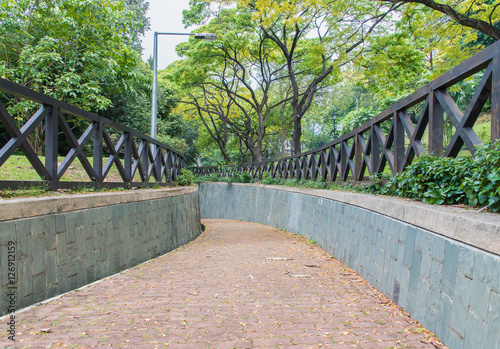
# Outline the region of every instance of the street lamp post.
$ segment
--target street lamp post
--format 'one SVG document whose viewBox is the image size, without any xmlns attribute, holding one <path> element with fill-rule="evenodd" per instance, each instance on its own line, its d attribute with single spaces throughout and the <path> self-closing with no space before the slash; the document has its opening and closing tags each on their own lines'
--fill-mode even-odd
<svg viewBox="0 0 500 349">
<path fill-rule="evenodd" d="M 334 110 L 332 113 L 332 117 L 334 124 L 334 139 L 336 139 L 337 138 L 336 133 L 337 132 L 336 121 L 338 115 Z"/>
<path fill-rule="evenodd" d="M 155 30 L 154 35 L 153 60 L 153 76 L 152 99 L 152 103 L 151 126 L 151 137 L 156 140 L 157 122 L 157 61 L 158 35 L 174 35 L 189 36 L 193 36 L 197 39 L 203 39 L 207 41 L 214 41 L 218 38 L 215 34 L 211 33 L 174 33 L 156 32 Z"/>
</svg>

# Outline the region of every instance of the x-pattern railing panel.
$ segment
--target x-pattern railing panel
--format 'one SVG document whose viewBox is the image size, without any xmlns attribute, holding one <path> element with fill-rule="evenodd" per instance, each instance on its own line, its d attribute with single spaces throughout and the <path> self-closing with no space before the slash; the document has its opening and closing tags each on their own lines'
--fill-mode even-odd
<svg viewBox="0 0 500 349">
<path fill-rule="evenodd" d="M 41 177 L 49 178 L 52 179 L 55 174 L 54 172 L 49 172 L 40 160 L 31 146 L 27 141 L 28 137 L 48 114 L 51 113 L 51 107 L 47 106 L 43 106 L 19 129 L 3 104 L 0 101 L 0 120 L 6 129 L 11 138 L 0 150 L 0 168 L 17 149 L 21 149 L 36 171 Z"/>
<path fill-rule="evenodd" d="M 23 152 L 41 179 L 40 181 L 0 181 L 0 188 L 43 183 L 48 184 L 51 189 L 77 187 L 82 185 L 122 187 L 164 184 L 174 181 L 186 163 L 184 157 L 168 146 L 150 137 L 123 125 L 8 81 L 0 78 L 0 90 L 4 95 L 3 102 L 0 100 L 0 123 L 5 129 L 10 138 L 6 143 L 0 145 L 0 168 L 19 149 Z M 4 103 L 13 97 L 30 101 L 39 106 L 30 118 L 19 128 Z M 88 176 L 88 182 L 69 182 L 61 180 L 77 158 Z M 42 128 L 45 136 L 44 152 L 46 156 L 44 165 L 30 143 L 30 137 L 37 128 Z M 67 115 L 88 124 L 78 138 L 69 123 Z M 107 180 L 113 165 L 121 176 L 121 182 L 112 182 Z M 64 137 L 69 149 L 66 155 L 59 154 L 60 137 Z M 92 164 L 85 153 L 85 147 L 92 149 Z M 109 156 L 105 164 L 103 162 L 106 151 Z M 134 181 L 136 173 L 140 177 L 140 181 Z M 157 183 L 149 183 L 152 176 Z M 63 156 L 62 162 L 58 162 L 58 156 Z"/>
<path fill-rule="evenodd" d="M 363 181 L 367 175 L 382 174 L 388 167 L 393 174 L 402 172 L 415 158 L 425 154 L 450 157 L 456 157 L 464 148 L 474 155 L 475 147 L 482 143 L 473 128 L 488 100 L 491 99 L 491 141 L 500 140 L 500 42 L 497 42 L 471 58 L 396 103 L 360 127 L 322 147 L 299 155 L 235 167 L 240 173 L 245 169 L 255 178 L 260 178 L 267 170 L 272 177 L 279 176 L 283 178 L 310 179 L 322 178 L 329 181 L 346 180 Z M 466 109 L 462 111 L 449 92 L 449 88 L 477 73 L 482 73 L 481 79 Z M 444 123 L 445 117 L 449 120 L 454 130 L 447 145 L 444 144 Z M 416 125 L 410 120 L 410 109 L 421 107 Z M 193 167 L 193 171 L 200 174 L 207 172 L 202 168 Z M 222 167 L 214 167 L 212 173 L 222 174 Z M 426 149 L 423 141 L 426 131 L 428 136 Z"/>
</svg>

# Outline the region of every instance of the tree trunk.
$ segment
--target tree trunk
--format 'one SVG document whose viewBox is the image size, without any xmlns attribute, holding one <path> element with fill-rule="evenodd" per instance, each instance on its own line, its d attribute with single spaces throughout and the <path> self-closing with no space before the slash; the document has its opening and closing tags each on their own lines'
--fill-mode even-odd
<svg viewBox="0 0 500 349">
<path fill-rule="evenodd" d="M 262 153 L 262 144 L 258 144 L 249 148 L 252 158 L 252 162 L 258 163 L 262 162 L 263 158 Z"/>
<path fill-rule="evenodd" d="M 301 118 L 294 117 L 294 122 L 293 143 L 293 151 L 294 149 L 293 155 L 297 155 L 301 154 L 301 137 L 302 133 L 301 128 Z"/>
<path fill-rule="evenodd" d="M 44 147 L 45 143 L 44 136 L 44 126 L 41 124 L 39 124 L 28 138 L 29 143 L 33 149 L 37 156 L 43 156 L 44 154 Z"/>
<path fill-rule="evenodd" d="M 280 136 L 281 150 L 281 157 L 284 158 L 285 156 L 285 150 L 286 134 L 283 132 L 282 131 Z"/>
<path fill-rule="evenodd" d="M 230 158 L 225 147 L 225 143 L 223 146 L 220 142 L 217 142 L 220 150 L 223 156 L 224 160 L 226 164 L 230 164 Z"/>
<path fill-rule="evenodd" d="M 285 157 L 285 145 L 288 133 L 290 127 L 292 122 L 286 122 L 286 127 L 285 124 L 285 114 L 283 110 L 282 111 L 281 119 L 280 132 L 281 154 L 281 158 Z"/>
</svg>

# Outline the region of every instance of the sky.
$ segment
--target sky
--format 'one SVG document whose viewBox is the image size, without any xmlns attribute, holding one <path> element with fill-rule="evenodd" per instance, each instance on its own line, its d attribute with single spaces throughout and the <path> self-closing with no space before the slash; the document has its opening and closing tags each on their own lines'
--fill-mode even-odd
<svg viewBox="0 0 500 349">
<path fill-rule="evenodd" d="M 160 32 L 189 33 L 195 28 L 193 27 L 186 29 L 182 23 L 182 10 L 189 8 L 189 0 L 149 0 L 150 4 L 148 14 L 151 21 L 151 30 L 146 33 L 142 40 L 143 54 L 143 60 L 145 61 L 152 55 L 153 49 L 153 35 L 154 31 Z M 158 36 L 158 70 L 163 69 L 174 61 L 179 59 L 175 51 L 175 46 L 180 43 L 188 40 L 188 36 Z"/>
</svg>

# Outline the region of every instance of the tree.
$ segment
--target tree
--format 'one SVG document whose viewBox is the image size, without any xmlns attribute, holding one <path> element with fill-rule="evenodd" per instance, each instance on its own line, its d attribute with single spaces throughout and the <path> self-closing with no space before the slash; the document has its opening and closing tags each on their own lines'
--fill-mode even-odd
<svg viewBox="0 0 500 349">
<path fill-rule="evenodd" d="M 203 90 L 203 100 L 197 101 L 192 98 L 187 102 L 197 106 L 199 112 L 211 113 L 221 119 L 221 124 L 229 128 L 245 145 L 252 155 L 253 161 L 260 162 L 263 158 L 264 141 L 269 118 L 273 110 L 287 101 L 288 97 L 271 99 L 273 85 L 286 78 L 284 61 L 277 58 L 276 52 L 270 41 L 251 22 L 251 14 L 239 8 L 222 10 L 219 17 L 200 29 L 207 32 L 215 32 L 218 36 L 218 42 L 213 44 L 202 43 L 181 45 L 180 51 L 189 59 L 182 64 L 188 69 L 204 70 L 206 74 L 185 81 L 186 85 Z M 214 139 L 222 150 L 225 145 L 220 136 L 207 127 L 207 131 L 212 134 Z M 215 99 L 217 105 L 207 102 L 209 94 Z M 227 101 L 223 103 L 217 103 L 223 95 Z M 201 107 L 210 103 L 212 108 Z M 220 108 L 231 108 L 225 111 Z M 223 154 L 227 162 L 228 156 Z"/>
<path fill-rule="evenodd" d="M 354 8 L 351 1 L 303 0 L 284 1 L 265 0 L 257 1 L 251 0 L 227 1 L 191 0 L 191 10 L 184 12 L 185 25 L 204 23 L 213 15 L 220 21 L 222 10 L 214 12 L 210 6 L 216 4 L 219 9 L 225 4 L 236 4 L 240 10 L 251 14 L 250 23 L 254 30 L 262 33 L 262 39 L 271 41 L 286 66 L 288 83 L 291 87 L 291 105 L 294 117 L 293 126 L 294 148 L 299 150 L 302 131 L 302 119 L 310 107 L 316 93 L 335 79 L 340 67 L 362 51 L 364 42 L 375 30 L 378 25 L 393 11 L 402 5 L 396 4 L 374 4 L 370 1 L 358 1 Z"/>
<path fill-rule="evenodd" d="M 191 8 L 183 13 L 185 25 L 215 23 L 223 23 L 224 12 L 227 7 L 252 15 L 238 20 L 264 39 L 263 43 L 273 49 L 275 62 L 284 63 L 286 67 L 279 85 L 289 94 L 290 102 L 281 105 L 282 113 L 272 111 L 266 119 L 267 136 L 280 133 L 282 150 L 287 132 L 285 117 L 281 120 L 281 129 L 274 128 L 280 115 L 285 116 L 288 109 L 293 116 L 293 147 L 300 152 L 303 124 L 313 129 L 314 123 L 306 120 L 318 116 L 315 106 L 322 106 L 314 101 L 324 91 L 343 93 L 347 91 L 349 95 L 342 95 L 342 101 L 328 108 L 329 113 L 334 106 L 341 118 L 351 113 L 349 124 L 353 125 L 373 114 L 382 106 L 407 94 L 471 56 L 489 42 L 478 34 L 487 35 L 462 25 L 447 13 L 437 11 L 431 7 L 424 6 L 422 2 L 438 3 L 432 0 L 381 0 L 377 1 L 361 0 L 356 1 L 338 0 L 190 0 Z M 482 21 L 496 29 L 500 27 L 498 1 L 488 0 L 481 2 L 473 0 L 442 0 L 443 4 L 477 22 Z M 353 80 L 359 83 L 347 88 L 351 81 L 336 85 L 347 72 L 354 75 Z M 213 72 L 225 66 L 209 63 Z M 359 90 L 368 100 L 360 100 Z M 273 98 L 277 88 L 268 97 Z"/>
<path fill-rule="evenodd" d="M 402 11 L 400 25 L 407 28 L 403 30 L 412 34 L 414 41 L 418 43 L 418 48 L 426 54 L 430 73 L 429 78 L 431 80 L 439 76 L 478 52 L 495 41 L 492 37 L 478 30 L 460 24 L 447 15 L 416 2 L 400 2 Z M 497 5 L 498 1 L 492 0 L 481 1 L 463 0 L 456 1 L 442 0 L 441 3 L 451 7 L 456 11 L 475 19 L 486 21 L 496 28 L 500 30 L 500 10 Z"/>
<path fill-rule="evenodd" d="M 147 28 L 148 22 L 144 12 L 147 8 L 143 0 L 97 0 L 93 1 L 77 0 L 3 0 L 0 9 L 0 76 L 27 87 L 94 112 L 105 110 L 111 106 L 113 98 L 123 93 L 131 93 L 136 87 L 137 68 L 141 63 L 140 53 L 137 49 L 140 35 Z M 35 104 L 14 100 L 7 107 L 21 125 L 31 115 Z M 40 154 L 41 146 L 35 144 L 36 151 Z M 39 136 L 44 131 L 39 128 L 35 134 Z"/>
<path fill-rule="evenodd" d="M 453 1 L 445 0 L 438 2 L 431 0 L 380 0 L 382 1 L 401 4 L 420 4 L 439 12 L 448 17 L 460 26 L 468 27 L 479 31 L 487 35 L 495 40 L 500 40 L 500 28 L 498 24 L 500 17 L 500 3 L 491 1 L 479 2 L 475 0 L 465 0 Z"/>
<path fill-rule="evenodd" d="M 209 135 L 216 143 L 220 150 L 226 164 L 231 162 L 227 147 L 229 138 L 229 129 L 227 120 L 229 119 L 233 103 L 223 95 L 214 91 L 210 90 L 208 86 L 203 84 L 196 86 L 200 89 L 189 91 L 183 101 L 184 104 L 192 106 L 191 110 L 184 109 L 184 112 L 190 112 L 199 118 Z M 202 94 L 197 93 L 201 88 Z"/>
<path fill-rule="evenodd" d="M 294 116 L 294 124 L 293 129 L 295 149 L 301 149 L 300 144 L 302 119 L 311 105 L 316 92 L 335 78 L 334 72 L 338 72 L 341 65 L 362 51 L 365 40 L 386 17 L 401 5 L 375 5 L 370 1 L 358 1 L 355 9 L 349 1 L 315 1 L 309 0 L 275 1 L 268 0 L 258 1 L 238 1 L 238 6 L 252 14 L 252 20 L 254 24 L 263 34 L 264 38 L 273 42 L 286 64 L 288 79 L 292 89 L 291 104 Z M 202 17 L 210 14 L 206 6 L 208 1 L 196 0 L 197 10 L 190 12 L 190 19 L 193 24 L 193 17 L 200 23 Z"/>
</svg>

